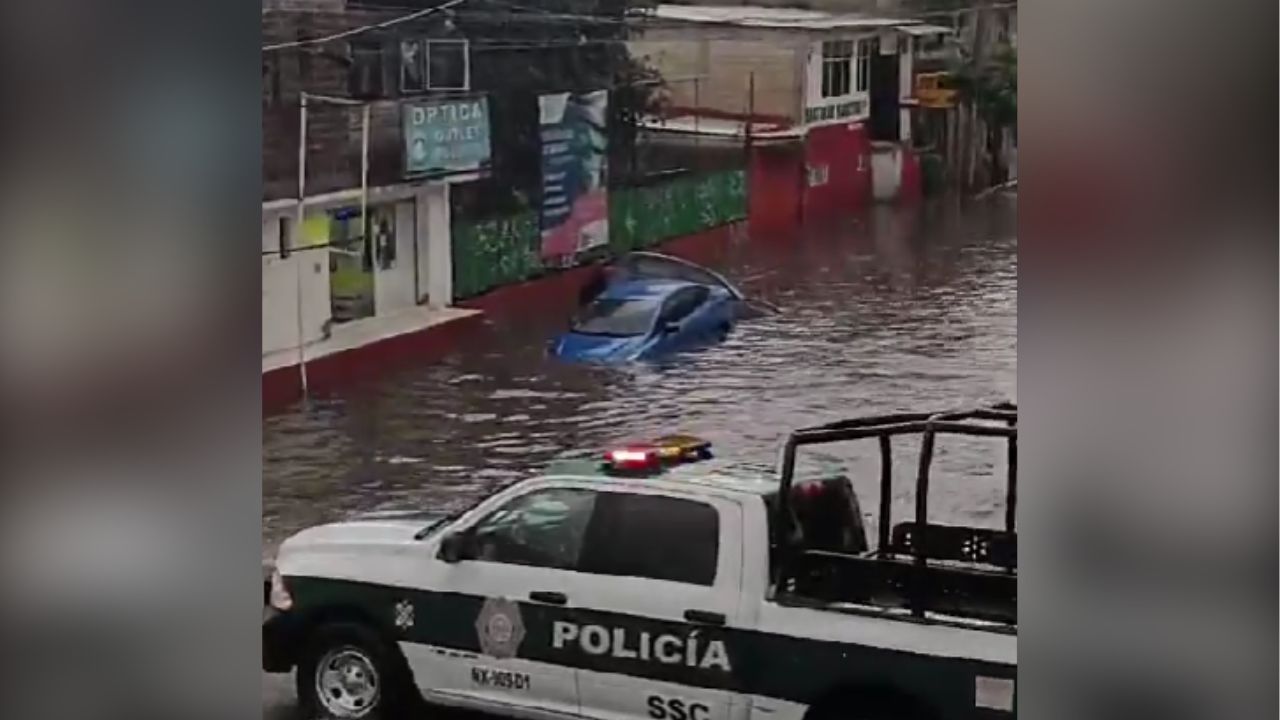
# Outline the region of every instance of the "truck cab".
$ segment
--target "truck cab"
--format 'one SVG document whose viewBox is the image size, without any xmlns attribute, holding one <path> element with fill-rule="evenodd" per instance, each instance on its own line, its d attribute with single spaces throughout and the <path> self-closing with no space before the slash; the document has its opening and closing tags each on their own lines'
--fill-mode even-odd
<svg viewBox="0 0 1280 720">
<path fill-rule="evenodd" d="M 864 530 L 864 515 L 847 477 L 797 478 L 793 452 L 808 436 L 792 434 L 780 475 L 713 469 L 707 444 L 684 436 L 611 451 L 600 461 L 569 462 L 502 490 L 455 517 L 376 519 L 333 524 L 303 531 L 282 544 L 268 592 L 271 615 L 264 625 L 264 668 L 296 672 L 300 702 L 319 717 L 413 717 L 420 700 L 527 718 L 591 718 L 603 720 L 824 720 L 825 716 L 872 720 L 894 717 L 945 718 L 1012 717 L 1017 632 L 1007 616 L 1006 585 L 945 579 L 972 575 L 1014 578 L 1009 567 L 975 568 L 992 557 L 962 557 L 940 533 L 911 524 L 887 529 L 881 517 L 881 542 L 873 548 Z"/>
</svg>

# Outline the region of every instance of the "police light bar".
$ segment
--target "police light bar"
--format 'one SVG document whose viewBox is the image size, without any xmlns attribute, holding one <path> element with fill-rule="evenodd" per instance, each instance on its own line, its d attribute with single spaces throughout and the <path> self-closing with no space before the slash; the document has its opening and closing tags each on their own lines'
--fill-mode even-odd
<svg viewBox="0 0 1280 720">
<path fill-rule="evenodd" d="M 661 459 L 657 448 L 633 446 L 610 451 L 605 454 L 605 462 L 608 469 L 617 471 L 636 472 L 652 470 L 659 468 L 661 464 Z"/>
<path fill-rule="evenodd" d="M 695 437 L 684 435 L 672 435 L 659 438 L 649 443 L 628 446 L 605 453 L 605 469 L 618 472 L 650 472 L 660 470 L 662 466 L 703 460 L 711 457 L 710 443 Z"/>
<path fill-rule="evenodd" d="M 688 462 L 711 458 L 711 444 L 707 441 L 688 435 L 669 435 L 654 440 L 651 444 L 659 450 L 660 457 L 666 461 L 681 462 Z"/>
</svg>

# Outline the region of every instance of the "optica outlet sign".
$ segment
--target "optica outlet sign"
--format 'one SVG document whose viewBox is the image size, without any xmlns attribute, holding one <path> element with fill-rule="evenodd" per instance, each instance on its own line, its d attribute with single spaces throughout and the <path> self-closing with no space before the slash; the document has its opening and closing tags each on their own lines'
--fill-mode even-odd
<svg viewBox="0 0 1280 720">
<path fill-rule="evenodd" d="M 476 171 L 486 168 L 490 161 L 490 129 L 487 97 L 425 101 L 405 103 L 402 113 L 405 175 L 410 176 L 437 175 Z"/>
</svg>

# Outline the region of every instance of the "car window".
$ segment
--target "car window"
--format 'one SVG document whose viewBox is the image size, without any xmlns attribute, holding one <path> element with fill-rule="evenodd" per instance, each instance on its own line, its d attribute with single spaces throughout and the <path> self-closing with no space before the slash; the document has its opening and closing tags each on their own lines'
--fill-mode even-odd
<svg viewBox="0 0 1280 720">
<path fill-rule="evenodd" d="M 607 575 L 639 577 L 709 586 L 714 584 L 718 556 L 719 518 L 714 506 L 698 501 L 651 495 L 605 492 L 597 500 L 589 536 L 579 567 L 584 572 Z"/>
<path fill-rule="evenodd" d="M 651 330 L 658 305 L 651 300 L 598 299 L 585 307 L 573 324 L 573 331 L 582 334 L 626 337 L 646 334 Z"/>
<path fill-rule="evenodd" d="M 477 560 L 501 563 L 565 569 L 572 569 L 577 566 L 585 532 L 592 513 L 596 493 L 588 490 L 557 488 L 532 492 L 513 499 L 478 522 L 472 530 L 477 546 Z"/>
<path fill-rule="evenodd" d="M 686 318 L 705 302 L 709 294 L 709 290 L 705 285 L 680 289 L 667 300 L 662 317 L 663 322 L 679 322 Z"/>
</svg>

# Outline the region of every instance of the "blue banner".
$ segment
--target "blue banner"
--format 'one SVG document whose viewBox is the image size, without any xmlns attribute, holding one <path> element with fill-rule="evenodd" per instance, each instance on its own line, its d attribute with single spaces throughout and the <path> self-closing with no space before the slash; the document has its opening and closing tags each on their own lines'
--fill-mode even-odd
<svg viewBox="0 0 1280 720">
<path fill-rule="evenodd" d="M 584 250 L 606 244 L 608 240 L 608 208 L 606 180 L 608 92 L 603 90 L 584 94 L 562 93 L 539 96 L 543 191 L 541 216 L 542 257 L 568 257 Z"/>
</svg>

